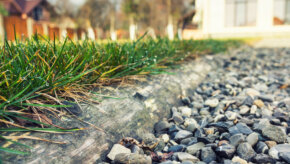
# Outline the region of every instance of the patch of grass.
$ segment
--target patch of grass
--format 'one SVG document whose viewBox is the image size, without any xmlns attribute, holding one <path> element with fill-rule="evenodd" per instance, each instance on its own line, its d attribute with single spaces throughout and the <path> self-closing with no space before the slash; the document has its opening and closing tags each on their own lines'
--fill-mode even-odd
<svg viewBox="0 0 290 164">
<path fill-rule="evenodd" d="M 214 53 L 224 52 L 230 48 L 239 46 L 242 41 L 234 40 L 207 40 L 169 41 L 168 39 L 146 40 L 139 39 L 139 41 L 119 43 L 115 42 L 98 44 L 92 41 L 74 42 L 67 39 L 63 42 L 42 40 L 37 35 L 30 40 L 11 42 L 6 41 L 4 45 L 0 48 L 0 122 L 8 127 L 0 130 L 3 131 L 11 131 L 11 127 L 18 127 L 13 131 L 30 130 L 34 131 L 51 132 L 65 131 L 68 129 L 51 129 L 54 126 L 44 119 L 43 117 L 47 112 L 56 114 L 61 111 L 55 108 L 70 107 L 61 103 L 64 99 L 73 100 L 79 98 L 86 101 L 94 101 L 86 91 L 87 88 L 99 85 L 102 81 L 107 80 L 117 79 L 133 75 L 159 74 L 165 72 L 166 68 L 173 66 L 191 56 L 199 54 Z M 39 129 L 28 128 L 19 124 L 19 119 L 34 123 L 50 129 Z M 0 148 L 0 151 L 12 152 L 8 149 Z M 21 152 L 15 151 L 16 154 L 22 154 Z"/>
</svg>

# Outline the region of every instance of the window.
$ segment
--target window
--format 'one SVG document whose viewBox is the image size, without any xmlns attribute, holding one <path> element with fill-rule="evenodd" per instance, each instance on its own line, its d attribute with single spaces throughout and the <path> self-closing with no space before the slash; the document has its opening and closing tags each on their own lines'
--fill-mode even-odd
<svg viewBox="0 0 290 164">
<path fill-rule="evenodd" d="M 39 20 L 42 19 L 43 13 L 42 12 L 42 8 L 38 6 L 39 7 L 34 8 L 33 12 L 33 16 L 35 20 Z"/>
<path fill-rule="evenodd" d="M 254 26 L 256 25 L 257 9 L 257 0 L 226 0 L 226 26 L 228 27 L 247 26 Z"/>
<path fill-rule="evenodd" d="M 274 25 L 279 25 L 290 24 L 290 0 L 274 0 L 274 16 L 273 21 Z"/>
</svg>

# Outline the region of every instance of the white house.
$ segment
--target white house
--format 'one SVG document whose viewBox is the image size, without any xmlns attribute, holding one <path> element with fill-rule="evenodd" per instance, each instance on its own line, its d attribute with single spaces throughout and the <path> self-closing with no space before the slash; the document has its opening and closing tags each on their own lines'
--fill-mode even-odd
<svg viewBox="0 0 290 164">
<path fill-rule="evenodd" d="M 198 29 L 184 29 L 183 34 L 183 38 L 187 39 L 192 38 L 205 38 L 209 37 L 213 38 L 224 37 L 240 37 L 263 36 L 271 36 L 284 35 L 290 36 L 290 0 L 196 0 L 196 14 L 192 21 L 198 24 Z"/>
</svg>

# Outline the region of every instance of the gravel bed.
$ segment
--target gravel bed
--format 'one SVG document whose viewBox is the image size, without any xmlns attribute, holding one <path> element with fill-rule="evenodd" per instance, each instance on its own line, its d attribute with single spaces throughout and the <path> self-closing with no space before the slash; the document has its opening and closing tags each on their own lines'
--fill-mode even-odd
<svg viewBox="0 0 290 164">
<path fill-rule="evenodd" d="M 219 66 L 214 72 L 209 73 L 207 77 L 195 90 L 192 94 L 180 99 L 183 105 L 174 107 L 171 110 L 172 114 L 170 118 L 165 118 L 156 123 L 151 133 L 144 134 L 136 138 L 125 138 L 114 145 L 107 155 L 107 162 L 112 163 L 148 164 L 152 163 L 175 164 L 181 163 L 186 164 L 198 163 L 201 164 L 208 163 L 212 164 L 219 163 L 231 164 L 262 163 L 290 163 L 290 76 L 290 49 L 285 48 L 269 49 L 254 49 L 249 47 L 227 55 L 206 56 L 210 65 L 213 62 Z"/>
</svg>

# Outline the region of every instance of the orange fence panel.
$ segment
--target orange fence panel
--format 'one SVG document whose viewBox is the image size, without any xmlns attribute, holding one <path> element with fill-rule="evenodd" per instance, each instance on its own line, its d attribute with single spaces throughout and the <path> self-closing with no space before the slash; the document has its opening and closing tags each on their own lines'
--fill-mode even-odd
<svg viewBox="0 0 290 164">
<path fill-rule="evenodd" d="M 54 38 L 55 35 L 55 39 L 59 39 L 60 33 L 60 29 L 57 27 L 48 27 L 49 35 L 49 37 L 52 41 Z"/>
<path fill-rule="evenodd" d="M 35 33 L 42 35 L 44 35 L 43 25 L 40 23 L 35 22 L 33 25 L 33 34 L 37 34 Z"/>
<path fill-rule="evenodd" d="M 27 32 L 27 23 L 26 19 L 22 19 L 21 17 L 15 16 L 6 16 L 8 17 L 4 17 L 4 25 L 8 41 L 9 40 L 15 40 L 15 34 L 17 38 L 26 38 L 28 37 Z M 15 31 L 16 33 L 16 34 L 14 33 Z"/>
</svg>

